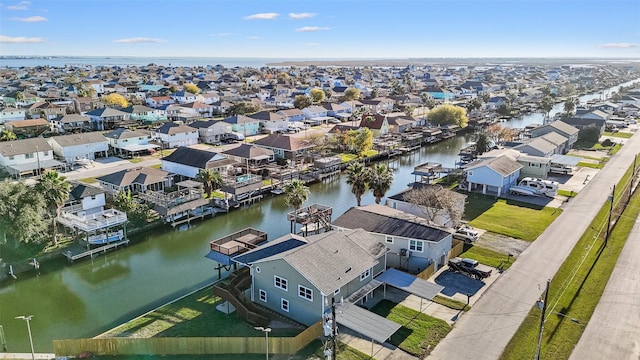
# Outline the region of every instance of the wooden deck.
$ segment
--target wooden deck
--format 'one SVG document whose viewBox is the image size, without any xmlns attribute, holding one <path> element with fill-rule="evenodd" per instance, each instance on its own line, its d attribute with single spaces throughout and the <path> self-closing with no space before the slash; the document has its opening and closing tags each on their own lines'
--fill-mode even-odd
<svg viewBox="0 0 640 360">
<path fill-rule="evenodd" d="M 121 246 L 128 245 L 130 240 L 126 239 L 116 242 L 93 248 L 88 249 L 84 246 L 77 246 L 66 250 L 61 252 L 70 262 L 86 257 L 90 257 L 92 258 L 97 255 L 106 253 L 108 251 L 113 250 Z"/>
</svg>

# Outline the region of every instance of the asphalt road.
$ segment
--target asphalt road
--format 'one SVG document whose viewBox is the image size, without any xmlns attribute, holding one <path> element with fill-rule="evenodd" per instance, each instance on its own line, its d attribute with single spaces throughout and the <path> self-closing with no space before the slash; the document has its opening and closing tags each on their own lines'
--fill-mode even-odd
<svg viewBox="0 0 640 360">
<path fill-rule="evenodd" d="M 573 248 L 611 192 L 612 186 L 617 183 L 640 150 L 640 135 L 635 134 L 625 145 L 588 184 L 576 197 L 566 204 L 563 213 L 550 225 L 546 231 L 523 252 L 511 268 L 487 290 L 472 308 L 459 319 L 454 328 L 444 340 L 439 343 L 431 354 L 430 358 L 447 360 L 454 359 L 497 359 L 543 291 L 546 281 L 552 278 Z M 640 290 L 636 276 L 635 291 L 628 296 L 637 300 L 640 296 Z M 638 316 L 627 319 L 635 322 L 636 337 L 627 341 L 637 341 Z M 629 359 L 628 354 L 622 357 L 613 356 L 596 356 L 592 358 Z M 637 342 L 634 350 L 638 351 Z"/>
</svg>

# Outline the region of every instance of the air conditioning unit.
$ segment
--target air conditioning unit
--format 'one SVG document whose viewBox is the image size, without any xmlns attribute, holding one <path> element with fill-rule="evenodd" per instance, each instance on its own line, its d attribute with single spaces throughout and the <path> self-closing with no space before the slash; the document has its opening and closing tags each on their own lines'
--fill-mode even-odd
<svg viewBox="0 0 640 360">
<path fill-rule="evenodd" d="M 400 256 L 403 257 L 409 257 L 410 253 L 407 249 L 401 249 L 400 252 Z"/>
</svg>

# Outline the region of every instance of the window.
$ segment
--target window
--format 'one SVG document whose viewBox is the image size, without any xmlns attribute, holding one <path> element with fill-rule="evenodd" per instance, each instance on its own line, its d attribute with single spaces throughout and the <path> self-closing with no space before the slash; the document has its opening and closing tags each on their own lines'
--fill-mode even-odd
<svg viewBox="0 0 640 360">
<path fill-rule="evenodd" d="M 369 277 L 370 273 L 370 269 L 365 270 L 362 274 L 361 272 L 360 278 L 360 281 L 362 281 Z"/>
<path fill-rule="evenodd" d="M 288 282 L 287 280 L 276 275 L 274 275 L 274 286 L 283 290 L 286 291 L 288 290 Z"/>
<path fill-rule="evenodd" d="M 25 154 L 25 158 L 27 159 L 31 159 L 34 158 L 34 154 L 32 153 L 28 153 L 30 154 Z"/>
<path fill-rule="evenodd" d="M 392 236 L 386 235 L 385 237 L 385 241 L 386 243 L 393 244 L 394 242 L 394 237 Z"/>
<path fill-rule="evenodd" d="M 43 152 L 44 156 L 48 156 L 49 154 L 49 152 L 47 151 L 45 151 Z"/>
<path fill-rule="evenodd" d="M 413 251 L 422 252 L 423 252 L 423 241 L 415 240 L 410 240 L 409 245 L 409 250 Z"/>
<path fill-rule="evenodd" d="M 313 301 L 313 290 L 305 287 L 301 285 L 299 285 L 298 288 L 298 295 L 301 297 L 310 301 Z"/>
<path fill-rule="evenodd" d="M 283 298 L 281 300 L 281 309 L 284 311 L 289 312 L 289 301 Z"/>
<path fill-rule="evenodd" d="M 11 156 L 9 156 L 9 160 L 14 160 L 15 158 L 13 155 Z"/>
<path fill-rule="evenodd" d="M 261 289 L 259 289 L 259 297 L 260 301 L 267 302 L 267 294 L 265 290 Z"/>
<path fill-rule="evenodd" d="M 339 288 L 334 291 L 334 295 L 336 295 L 340 293 L 340 288 Z"/>
</svg>

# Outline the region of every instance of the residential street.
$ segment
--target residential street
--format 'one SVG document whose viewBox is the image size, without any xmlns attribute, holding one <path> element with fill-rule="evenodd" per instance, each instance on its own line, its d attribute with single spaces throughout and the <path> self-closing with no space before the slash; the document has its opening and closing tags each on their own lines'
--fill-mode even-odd
<svg viewBox="0 0 640 360">
<path fill-rule="evenodd" d="M 640 137 L 636 133 L 624 146 L 573 200 L 566 204 L 564 211 L 538 239 L 525 250 L 511 268 L 504 273 L 478 301 L 469 312 L 463 315 L 448 336 L 436 346 L 430 358 L 439 359 L 498 359 L 503 350 L 543 291 L 546 281 L 552 278 L 609 196 L 613 185 L 617 183 L 640 150 Z M 610 327 L 592 326 L 601 336 L 604 331 L 609 341 L 617 341 L 610 347 L 616 346 L 621 356 L 611 353 L 596 355 L 592 349 L 604 349 L 598 343 L 586 341 L 590 344 L 581 354 L 589 353 L 592 357 L 576 356 L 576 358 L 607 358 L 618 359 L 629 358 L 632 351 L 638 352 L 638 344 L 633 344 L 634 339 L 638 339 L 637 314 L 637 305 L 634 312 L 619 312 L 621 317 L 635 322 L 634 337 L 619 319 L 611 319 Z M 637 284 L 638 265 L 633 265 L 630 259 L 619 262 L 619 266 L 627 271 L 636 269 L 635 274 L 636 287 L 627 287 L 624 292 L 613 290 L 616 294 L 624 293 L 626 299 L 638 299 L 640 295 L 640 288 Z M 605 296 L 603 299 L 612 306 L 615 299 Z M 619 343 L 624 341 L 633 348 L 621 348 Z M 624 257 L 632 257 L 633 249 L 629 249 Z M 627 245 L 628 249 L 639 244 Z M 611 285 L 615 289 L 619 289 L 617 285 Z M 615 333 L 613 327 L 619 328 Z M 636 226 L 635 234 L 639 233 Z M 628 281 L 635 281 L 630 277 Z"/>
</svg>

